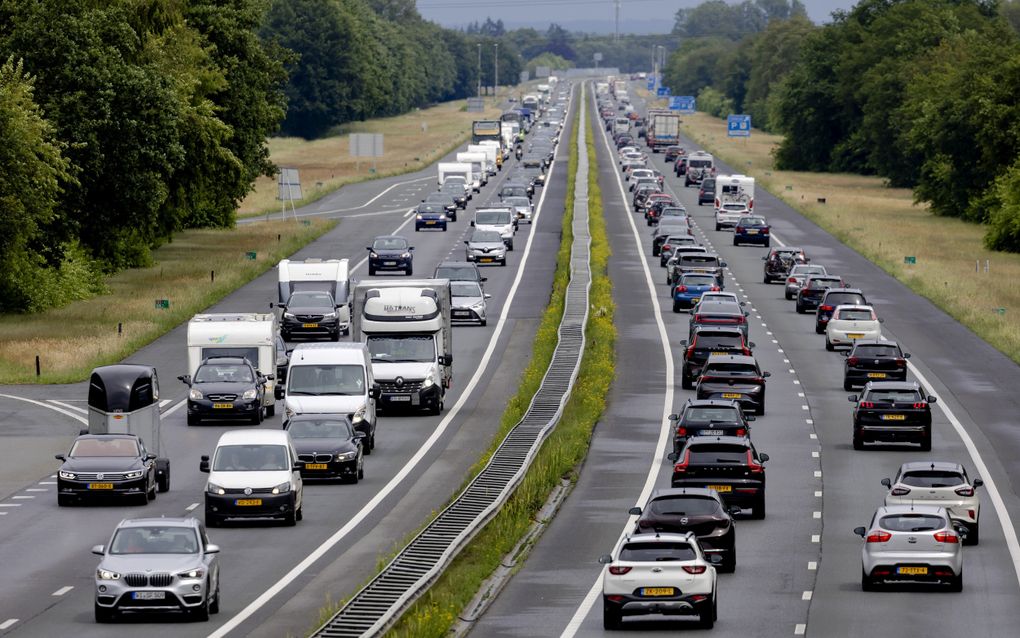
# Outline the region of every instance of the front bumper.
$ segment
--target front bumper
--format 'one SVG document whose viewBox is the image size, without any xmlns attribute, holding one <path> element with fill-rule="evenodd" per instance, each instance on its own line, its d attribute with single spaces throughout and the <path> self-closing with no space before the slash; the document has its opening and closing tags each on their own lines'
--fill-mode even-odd
<svg viewBox="0 0 1020 638">
<path fill-rule="evenodd" d="M 470 262 L 483 263 L 495 263 L 500 262 L 506 259 L 506 251 L 489 251 L 491 252 L 475 251 L 469 249 L 465 251 L 465 260 Z"/>
<path fill-rule="evenodd" d="M 147 487 L 147 478 L 145 474 L 140 478 L 120 480 L 101 479 L 89 480 L 69 479 L 57 478 L 57 493 L 62 496 L 72 496 L 78 498 L 96 498 L 133 496 L 146 493 Z M 108 488 L 104 486 L 113 486 Z"/>
<path fill-rule="evenodd" d="M 188 399 L 187 410 L 188 415 L 206 419 L 232 419 L 247 418 L 254 414 L 260 403 L 258 397 L 254 399 L 237 399 L 230 401 L 214 402 L 208 399 L 196 400 Z M 230 406 L 228 407 L 218 407 L 214 406 Z"/>
<path fill-rule="evenodd" d="M 369 269 L 377 271 L 399 271 L 406 270 L 412 267 L 412 260 L 398 257 L 390 258 L 378 257 L 380 258 L 370 258 L 369 263 Z"/>
<path fill-rule="evenodd" d="M 458 308 L 454 307 L 451 311 L 451 321 L 456 322 L 479 323 L 485 320 L 485 316 L 484 312 L 480 312 L 470 308 Z"/>
<path fill-rule="evenodd" d="M 205 579 L 185 579 L 171 574 L 171 585 L 167 587 L 131 587 L 125 582 L 124 577 L 114 580 L 95 580 L 95 602 L 97 606 L 111 610 L 127 612 L 147 612 L 158 613 L 186 611 L 202 607 L 208 593 Z"/>
<path fill-rule="evenodd" d="M 328 336 L 338 333 L 342 328 L 339 318 L 328 319 L 324 319 L 314 322 L 304 322 L 294 319 L 284 318 L 280 327 L 282 336 L 287 340 L 291 337 L 296 336 L 302 337 L 307 336 Z"/>
<path fill-rule="evenodd" d="M 405 392 L 399 392 L 384 388 L 379 401 L 382 407 L 387 410 L 404 410 L 409 409 L 416 410 L 429 408 L 436 409 L 442 400 L 442 392 L 439 384 L 435 383 L 427 388 L 409 389 Z M 381 382 L 388 385 L 393 382 Z"/>
<path fill-rule="evenodd" d="M 305 467 L 300 471 L 302 478 L 307 479 L 322 479 L 351 478 L 357 476 L 357 456 L 353 459 L 344 461 L 336 460 L 335 455 L 328 455 L 332 458 L 328 461 L 321 462 L 314 460 L 305 462 Z M 308 469 L 309 467 L 314 468 L 322 468 L 320 469 Z"/>
<path fill-rule="evenodd" d="M 291 491 L 283 494 L 254 493 L 250 495 L 240 494 L 231 494 L 221 495 L 205 493 L 205 513 L 225 518 L 274 518 L 286 516 L 295 510 L 295 504 L 296 494 Z M 244 501 L 252 504 L 243 505 Z"/>
</svg>

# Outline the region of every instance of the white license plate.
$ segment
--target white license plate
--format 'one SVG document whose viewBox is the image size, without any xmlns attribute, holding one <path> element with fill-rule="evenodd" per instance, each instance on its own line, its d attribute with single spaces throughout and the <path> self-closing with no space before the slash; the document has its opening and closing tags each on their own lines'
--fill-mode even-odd
<svg viewBox="0 0 1020 638">
<path fill-rule="evenodd" d="M 747 229 L 747 234 L 752 235 L 756 235 L 760 231 L 756 230 L 750 229 L 748 231 Z"/>
<path fill-rule="evenodd" d="M 161 591 L 141 591 L 141 592 L 132 592 L 132 599 L 137 600 L 164 600 L 166 596 L 166 593 Z"/>
<path fill-rule="evenodd" d="M 720 436 L 724 435 L 724 431 L 716 429 L 705 429 L 699 431 L 699 435 L 706 436 Z"/>
<path fill-rule="evenodd" d="M 384 261 L 383 264 L 387 266 L 395 266 L 397 262 L 393 261 Z"/>
<path fill-rule="evenodd" d="M 389 401 L 404 402 L 410 402 L 412 398 L 408 395 L 398 395 L 389 397 Z"/>
</svg>

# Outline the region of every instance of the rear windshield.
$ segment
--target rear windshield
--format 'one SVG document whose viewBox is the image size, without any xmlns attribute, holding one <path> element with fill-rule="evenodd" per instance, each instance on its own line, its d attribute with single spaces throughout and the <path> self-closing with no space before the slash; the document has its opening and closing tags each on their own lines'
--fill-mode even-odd
<svg viewBox="0 0 1020 638">
<path fill-rule="evenodd" d="M 919 402 L 923 400 L 918 391 L 910 390 L 891 390 L 881 389 L 879 390 L 872 390 L 868 392 L 865 400 L 878 403 L 888 403 Z"/>
<path fill-rule="evenodd" d="M 863 304 L 867 303 L 863 295 L 858 293 L 841 293 L 829 293 L 825 299 L 825 303 L 832 306 L 841 305 Z"/>
<path fill-rule="evenodd" d="M 868 321 L 872 320 L 872 314 L 870 310 L 850 309 L 846 309 L 839 311 L 837 319 L 841 320 L 856 321 Z"/>
<path fill-rule="evenodd" d="M 749 225 L 754 226 L 766 225 L 766 220 L 761 217 L 745 217 L 740 219 L 738 223 L 743 226 Z"/>
<path fill-rule="evenodd" d="M 757 371 L 752 365 L 737 363 L 714 363 L 709 366 L 709 371 L 713 373 L 726 373 L 731 375 L 746 376 L 757 376 Z"/>
<path fill-rule="evenodd" d="M 964 484 L 966 480 L 958 473 L 953 471 L 937 470 L 922 470 L 905 472 L 898 482 L 914 487 L 931 488 L 952 487 Z"/>
<path fill-rule="evenodd" d="M 740 348 L 742 344 L 742 337 L 735 335 L 708 335 L 700 333 L 696 336 L 694 346 L 699 349 L 728 348 Z"/>
<path fill-rule="evenodd" d="M 821 266 L 811 266 L 798 264 L 794 266 L 791 271 L 791 275 L 798 275 L 802 276 L 813 275 L 822 275 L 826 274 L 825 268 Z"/>
<path fill-rule="evenodd" d="M 687 264 L 701 266 L 716 266 L 718 263 L 718 259 L 713 256 L 707 256 L 696 254 L 688 254 L 682 256 L 681 259 L 682 263 Z"/>
<path fill-rule="evenodd" d="M 840 285 L 842 282 L 838 279 L 830 279 L 812 278 L 809 283 L 809 288 L 820 289 L 825 288 L 829 288 Z"/>
<path fill-rule="evenodd" d="M 711 407 L 692 407 L 685 411 L 683 417 L 685 423 L 698 423 L 709 424 L 713 422 L 728 423 L 735 423 L 740 422 L 738 407 L 713 406 Z"/>
<path fill-rule="evenodd" d="M 886 358 L 897 357 L 899 353 L 897 346 L 873 345 L 858 345 L 852 353 L 856 356 L 870 358 Z"/>
<path fill-rule="evenodd" d="M 891 531 L 904 532 L 918 532 L 931 531 L 943 528 L 945 524 L 944 518 L 927 514 L 911 513 L 900 514 L 883 516 L 880 521 L 880 526 L 884 529 Z"/>
<path fill-rule="evenodd" d="M 658 498 L 650 502 L 647 508 L 647 513 L 658 515 L 689 516 L 705 516 L 719 513 L 721 505 L 714 499 L 705 497 L 687 496 Z"/>
<path fill-rule="evenodd" d="M 475 220 L 476 224 L 485 225 L 503 225 L 511 223 L 511 217 L 509 212 L 500 211 L 498 212 L 477 212 Z"/>
<path fill-rule="evenodd" d="M 690 462 L 693 464 L 745 464 L 748 451 L 746 447 L 726 444 L 709 444 L 695 446 L 690 448 Z"/>
<path fill-rule="evenodd" d="M 690 561 L 696 559 L 697 555 L 695 551 L 688 543 L 656 542 L 652 543 L 628 543 L 621 548 L 619 561 L 636 562 Z"/>
<path fill-rule="evenodd" d="M 691 159 L 689 162 L 689 166 L 693 168 L 704 168 L 712 166 L 712 160 Z"/>
<path fill-rule="evenodd" d="M 463 280 L 472 281 L 477 281 L 479 276 L 477 271 L 473 265 L 468 265 L 464 266 L 440 266 L 435 273 L 435 279 Z"/>
<path fill-rule="evenodd" d="M 715 277 L 711 275 L 687 275 L 682 278 L 680 283 L 683 285 L 694 286 L 713 286 L 717 284 Z"/>
</svg>

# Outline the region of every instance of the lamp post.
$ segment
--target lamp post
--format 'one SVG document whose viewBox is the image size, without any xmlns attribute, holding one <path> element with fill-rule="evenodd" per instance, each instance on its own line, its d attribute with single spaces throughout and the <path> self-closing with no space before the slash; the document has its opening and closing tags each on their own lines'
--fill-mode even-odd
<svg viewBox="0 0 1020 638">
<path fill-rule="evenodd" d="M 494 44 L 494 101 L 498 102 L 498 42 Z"/>
<path fill-rule="evenodd" d="M 482 44 L 480 41 L 478 44 L 478 81 L 477 96 L 481 98 L 482 76 L 482 55 L 481 57 L 482 49 Z"/>
</svg>

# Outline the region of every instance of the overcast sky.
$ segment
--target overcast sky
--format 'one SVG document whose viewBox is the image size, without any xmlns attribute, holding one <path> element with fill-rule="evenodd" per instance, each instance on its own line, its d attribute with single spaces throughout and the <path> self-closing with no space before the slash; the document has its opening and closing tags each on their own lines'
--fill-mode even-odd
<svg viewBox="0 0 1020 638">
<path fill-rule="evenodd" d="M 451 27 L 461 27 L 475 21 L 483 21 L 487 17 L 503 20 L 508 27 L 525 25 L 543 29 L 553 22 L 559 23 L 567 29 L 611 33 L 614 27 L 614 0 L 416 0 L 419 11 L 426 19 Z M 677 8 L 698 6 L 703 0 L 621 0 L 621 32 L 654 33 L 665 33 L 671 30 Z M 836 9 L 845 9 L 854 5 L 856 0 L 803 0 L 812 20 L 820 23 L 829 21 L 829 14 Z"/>
</svg>

